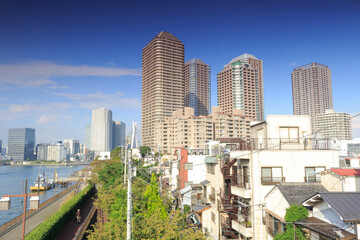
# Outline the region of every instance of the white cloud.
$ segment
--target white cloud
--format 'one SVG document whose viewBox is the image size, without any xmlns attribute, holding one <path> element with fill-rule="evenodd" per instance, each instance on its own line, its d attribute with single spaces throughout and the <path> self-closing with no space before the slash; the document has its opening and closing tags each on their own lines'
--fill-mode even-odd
<svg viewBox="0 0 360 240">
<path fill-rule="evenodd" d="M 140 69 L 133 69 L 119 68 L 115 66 L 111 67 L 94 66 L 82 65 L 78 66 L 59 64 L 49 61 L 32 61 L 32 62 L 13 64 L 4 64 L 0 65 L 0 84 L 10 84 L 22 88 L 31 87 L 35 88 L 44 86 L 48 88 L 67 88 L 67 86 L 58 85 L 55 81 L 48 79 L 53 76 L 88 76 L 111 77 L 116 77 L 129 75 L 136 76 L 142 75 Z"/>
<path fill-rule="evenodd" d="M 91 109 L 102 107 L 105 107 L 111 109 L 120 109 L 137 108 L 141 108 L 141 99 L 133 97 L 125 97 L 125 94 L 121 92 L 116 92 L 113 94 L 108 94 L 100 92 L 93 93 L 86 94 L 64 93 L 52 93 L 55 95 L 61 96 L 74 101 L 74 104 L 80 107 L 80 108 Z"/>
</svg>

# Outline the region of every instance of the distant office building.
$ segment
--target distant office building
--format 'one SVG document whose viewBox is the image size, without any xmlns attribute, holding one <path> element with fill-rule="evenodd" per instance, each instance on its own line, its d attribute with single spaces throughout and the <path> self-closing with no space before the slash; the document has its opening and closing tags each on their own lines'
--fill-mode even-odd
<svg viewBox="0 0 360 240">
<path fill-rule="evenodd" d="M 35 156 L 34 157 L 35 141 L 35 129 L 31 128 L 11 128 L 9 129 L 8 138 L 8 154 L 14 162 L 15 161 L 23 161 L 34 160 Z"/>
<path fill-rule="evenodd" d="M 2 154 L 2 140 L 0 140 L 0 157 Z"/>
<path fill-rule="evenodd" d="M 92 110 L 92 114 L 91 135 L 91 149 L 95 152 L 95 156 L 99 155 L 101 151 L 102 152 L 110 152 L 112 149 L 112 111 L 108 109 L 104 108 L 98 108 L 100 109 L 96 109 Z"/>
<path fill-rule="evenodd" d="M 6 156 L 7 154 L 7 147 L 3 146 L 2 147 L 1 154 L 2 156 Z"/>
<path fill-rule="evenodd" d="M 325 113 L 325 110 L 329 109 L 333 109 L 332 85 L 331 78 L 331 70 L 325 65 L 317 63 L 312 63 L 295 68 L 291 74 L 292 81 L 293 103 L 293 111 L 294 115 L 311 115 L 312 131 L 314 132 L 316 128 L 315 123 L 315 115 L 318 114 Z"/>
<path fill-rule="evenodd" d="M 162 31 L 149 42 L 142 50 L 142 111 L 141 138 L 144 145 L 152 147 L 155 145 L 154 136 L 154 124 L 158 122 L 165 117 L 170 117 L 173 111 L 184 108 L 185 102 L 184 55 L 184 44 L 172 34 Z"/>
<path fill-rule="evenodd" d="M 37 160 L 41 160 L 45 161 L 47 160 L 48 148 L 50 144 L 43 143 L 41 144 L 37 144 L 36 151 Z"/>
<path fill-rule="evenodd" d="M 70 158 L 78 153 L 80 153 L 80 145 L 79 140 L 69 139 L 65 139 L 63 142 L 64 146 L 67 150 L 67 154 Z"/>
<path fill-rule="evenodd" d="M 185 63 L 185 106 L 193 108 L 195 116 L 203 115 L 206 116 L 210 114 L 211 109 L 211 79 L 210 66 L 204 63 L 202 60 L 193 58 Z"/>
<path fill-rule="evenodd" d="M 90 151 L 91 147 L 91 124 L 86 124 L 85 135 L 85 145 L 86 149 L 89 149 Z"/>
<path fill-rule="evenodd" d="M 217 75 L 218 106 L 223 109 L 224 113 L 232 114 L 234 109 L 242 110 L 245 115 L 253 120 L 260 121 L 264 120 L 263 86 L 263 62 L 252 55 L 246 53 L 231 60 Z"/>
<path fill-rule="evenodd" d="M 125 146 L 125 138 L 126 132 L 125 134 L 126 129 L 126 125 L 124 122 L 118 121 L 113 121 L 113 145 L 112 149 L 114 149 L 118 146 Z"/>
<path fill-rule="evenodd" d="M 85 144 L 80 144 L 80 149 L 79 153 L 85 153 Z"/>
<path fill-rule="evenodd" d="M 323 137 L 328 139 L 347 140 L 352 140 L 352 131 L 351 118 L 350 114 L 344 113 L 338 113 L 331 109 L 325 111 L 325 113 L 315 115 L 315 119 L 316 131 L 318 133 Z"/>
<path fill-rule="evenodd" d="M 155 125 L 156 141 L 157 144 L 156 149 L 160 146 L 162 152 L 169 153 L 176 147 L 182 147 L 188 149 L 193 149 L 202 150 L 205 155 L 206 144 L 208 141 L 215 140 L 219 138 L 237 138 L 250 139 L 250 125 L 251 119 L 244 115 L 241 110 L 235 109 L 233 114 L 225 114 L 221 108 L 217 107 L 213 107 L 212 113 L 208 116 L 204 116 L 194 117 L 194 109 L 185 107 L 186 108 L 174 111 L 172 117 L 166 118 L 159 123 Z"/>
<path fill-rule="evenodd" d="M 62 142 L 63 141 L 59 141 L 55 144 L 51 144 L 48 146 L 48 150 L 47 159 L 49 161 L 54 161 L 58 162 L 63 161 L 67 159 L 67 151 Z"/>
</svg>

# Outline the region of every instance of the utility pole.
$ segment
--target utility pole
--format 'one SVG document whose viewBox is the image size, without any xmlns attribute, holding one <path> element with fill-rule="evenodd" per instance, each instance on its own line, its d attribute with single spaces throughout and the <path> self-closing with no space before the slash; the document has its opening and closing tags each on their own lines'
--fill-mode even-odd
<svg viewBox="0 0 360 240">
<path fill-rule="evenodd" d="M 128 162 L 128 183 L 127 201 L 127 238 L 125 239 L 130 240 L 131 240 L 131 227 L 132 209 L 132 182 L 131 184 L 132 178 L 132 173 L 131 162 L 131 158 Z"/>
<path fill-rule="evenodd" d="M 160 169 L 159 167 L 159 170 L 160 175 L 159 180 L 159 194 L 161 197 L 162 193 L 162 166 L 160 152 L 160 144 L 159 146 L 158 157 Z"/>
<path fill-rule="evenodd" d="M 128 155 L 128 150 L 126 146 L 125 151 L 125 156 L 124 169 L 125 167 L 124 172 L 124 189 L 126 185 L 125 186 L 126 182 L 127 169 Z"/>
</svg>

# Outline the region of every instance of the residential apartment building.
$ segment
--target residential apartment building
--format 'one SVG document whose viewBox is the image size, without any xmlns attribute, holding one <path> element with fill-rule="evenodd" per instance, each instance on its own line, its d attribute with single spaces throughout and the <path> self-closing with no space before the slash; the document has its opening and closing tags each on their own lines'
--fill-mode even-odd
<svg viewBox="0 0 360 240">
<path fill-rule="evenodd" d="M 323 137 L 327 139 L 348 140 L 352 140 L 352 129 L 351 118 L 350 114 L 346 113 L 342 113 L 336 112 L 332 109 L 328 109 L 324 113 L 316 114 L 315 119 L 316 133 L 319 133 Z"/>
<path fill-rule="evenodd" d="M 207 170 L 215 174 L 207 174 L 207 178 L 210 182 L 211 192 L 208 199 L 218 208 L 203 211 L 203 226 L 217 239 L 224 237 L 232 239 L 267 239 L 267 232 L 264 223 L 264 198 L 277 183 L 295 182 L 299 183 L 320 181 L 320 172 L 330 168 L 339 166 L 339 152 L 327 149 L 325 144 L 321 144 L 315 139 L 308 138 L 308 134 L 311 130 L 310 116 L 267 116 L 267 120 L 251 126 L 251 139 L 247 141 L 238 141 L 239 145 L 233 146 L 235 141 L 224 142 L 226 150 L 222 150 L 221 158 L 215 158 Z M 232 145 L 232 152 L 225 151 Z M 205 215 L 210 218 L 204 219 Z M 216 176 L 213 180 L 212 175 Z"/>
<path fill-rule="evenodd" d="M 193 58 L 185 63 L 185 106 L 190 107 L 194 109 L 194 115 L 197 116 L 202 115 L 206 116 L 210 114 L 211 108 L 211 77 L 210 66 L 206 64 L 200 59 Z"/>
<path fill-rule="evenodd" d="M 294 115 L 310 115 L 312 123 L 312 131 L 315 131 L 316 127 L 315 120 L 315 115 L 318 114 L 325 113 L 325 110 L 329 109 L 333 109 L 332 83 L 331 80 L 331 70 L 325 65 L 317 63 L 312 63 L 295 68 L 291 74 L 292 83 L 293 101 L 293 111 Z"/>
<path fill-rule="evenodd" d="M 89 150 L 92 149 L 91 146 L 91 124 L 86 124 L 85 133 L 85 148 Z"/>
<path fill-rule="evenodd" d="M 112 123 L 112 111 L 108 109 L 104 108 L 101 108 L 97 109 L 93 109 L 92 112 L 91 136 L 91 150 L 95 151 L 95 156 L 99 155 L 101 151 L 102 152 L 110 152 L 112 149 L 112 132 L 113 134 L 112 128 L 113 124 Z"/>
<path fill-rule="evenodd" d="M 80 144 L 79 140 L 69 139 L 65 139 L 63 142 L 64 147 L 67 149 L 67 156 L 70 157 L 71 157 L 77 154 L 78 153 L 80 153 Z"/>
<path fill-rule="evenodd" d="M 184 108 L 185 102 L 185 89 L 184 66 L 184 44 L 172 34 L 162 31 L 145 46 L 142 51 L 142 125 L 141 123 L 142 144 L 151 147 L 155 147 L 155 132 L 154 128 L 155 124 L 161 121 L 165 117 L 170 117 L 173 111 Z"/>
<path fill-rule="evenodd" d="M 40 144 L 37 144 L 36 149 L 36 154 L 37 160 L 41 160 L 45 161 L 47 160 L 48 148 L 50 144 L 44 143 Z"/>
<path fill-rule="evenodd" d="M 47 156 L 47 160 L 50 161 L 54 161 L 58 162 L 63 161 L 67 159 L 67 150 L 64 146 L 63 142 L 61 141 L 59 141 L 55 144 L 50 144 L 48 147 Z"/>
<path fill-rule="evenodd" d="M 232 114 L 234 109 L 242 110 L 246 116 L 256 121 L 262 121 L 264 118 L 263 81 L 263 62 L 252 55 L 246 53 L 231 60 L 217 75 L 217 84 L 218 106 L 222 108 L 224 112 Z"/>
<path fill-rule="evenodd" d="M 34 152 L 35 148 L 35 129 L 31 128 L 10 128 L 8 134 L 8 156 L 10 156 L 13 161 L 23 161 L 34 160 L 35 158 Z"/>
<path fill-rule="evenodd" d="M 195 149 L 200 153 L 205 154 L 206 144 L 209 140 L 214 140 L 218 138 L 243 138 L 245 139 L 250 137 L 250 118 L 243 115 L 242 111 L 237 109 L 233 111 L 233 114 L 229 114 L 223 113 L 219 107 L 213 107 L 212 113 L 208 116 L 194 116 L 194 109 L 186 107 L 185 108 L 174 111 L 172 117 L 165 118 L 154 126 L 156 143 L 161 146 L 161 151 L 167 153 L 171 153 L 173 148 L 180 147 L 186 148 L 190 150 Z"/>
</svg>

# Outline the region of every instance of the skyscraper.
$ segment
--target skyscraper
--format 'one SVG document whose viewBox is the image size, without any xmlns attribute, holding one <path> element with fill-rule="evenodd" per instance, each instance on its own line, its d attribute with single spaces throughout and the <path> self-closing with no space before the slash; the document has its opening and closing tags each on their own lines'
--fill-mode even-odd
<svg viewBox="0 0 360 240">
<path fill-rule="evenodd" d="M 263 65 L 262 60 L 257 59 L 255 56 L 246 53 L 231 60 L 217 75 L 218 106 L 223 109 L 225 113 L 233 114 L 233 109 L 239 109 L 243 111 L 245 115 L 253 120 L 260 121 L 264 120 L 263 86 Z"/>
<path fill-rule="evenodd" d="M 9 129 L 8 138 L 8 155 L 10 156 L 13 161 L 21 161 L 34 160 L 35 156 L 34 157 L 35 139 L 35 129 L 31 128 L 11 128 Z"/>
<path fill-rule="evenodd" d="M 118 121 L 113 121 L 113 144 L 112 148 L 114 149 L 118 146 L 125 146 L 126 125 L 124 122 Z"/>
<path fill-rule="evenodd" d="M 112 111 L 105 108 L 101 108 L 97 109 L 93 109 L 92 112 L 91 135 L 91 150 L 95 151 L 95 156 L 99 155 L 101 151 L 102 152 L 108 152 L 112 150 Z"/>
<path fill-rule="evenodd" d="M 312 123 L 312 131 L 316 130 L 315 121 L 315 114 L 325 113 L 325 110 L 329 109 L 333 109 L 332 85 L 331 80 L 331 70 L 325 65 L 317 63 L 311 63 L 309 64 L 295 68 L 291 74 L 292 81 L 293 103 L 293 111 L 294 115 L 310 115 Z"/>
<path fill-rule="evenodd" d="M 348 140 L 352 140 L 352 131 L 351 118 L 350 114 L 346 113 L 340 113 L 330 109 L 324 112 L 326 113 L 316 114 L 315 118 L 316 132 L 320 133 L 320 135 L 327 139 Z"/>
<path fill-rule="evenodd" d="M 36 152 L 37 160 L 41 160 L 45 161 L 47 160 L 48 148 L 51 145 L 49 144 L 43 143 L 41 144 L 37 144 L 36 148 Z"/>
<path fill-rule="evenodd" d="M 143 144 L 151 147 L 155 146 L 154 124 L 162 119 L 162 118 L 171 116 L 172 112 L 176 110 L 184 107 L 185 91 L 184 68 L 184 44 L 172 34 L 163 31 L 156 36 L 142 49 L 142 129 L 141 131 Z"/>
<path fill-rule="evenodd" d="M 193 108 L 195 116 L 203 115 L 206 116 L 210 114 L 211 102 L 211 93 L 210 66 L 204 63 L 202 60 L 193 58 L 185 63 L 185 106 Z"/>
<path fill-rule="evenodd" d="M 86 124 L 85 133 L 85 148 L 89 150 L 91 149 L 91 124 Z"/>
</svg>

